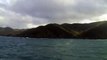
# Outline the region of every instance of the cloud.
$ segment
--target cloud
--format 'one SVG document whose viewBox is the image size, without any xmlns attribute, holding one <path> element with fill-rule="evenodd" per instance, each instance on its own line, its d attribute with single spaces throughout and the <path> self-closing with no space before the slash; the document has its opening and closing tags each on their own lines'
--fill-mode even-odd
<svg viewBox="0 0 107 60">
<path fill-rule="evenodd" d="M 44 21 L 40 21 L 45 19 L 40 18 L 35 18 L 28 15 L 23 15 L 16 13 L 12 11 L 6 10 L 4 8 L 2 9 L 1 7 L 0 12 L 0 26 L 2 27 L 6 27 L 19 28 L 31 28 L 36 27 L 40 25 L 41 25 L 45 24 L 43 23 L 47 21 L 42 22 Z"/>
<path fill-rule="evenodd" d="M 32 27 L 44 24 L 53 23 L 71 23 L 75 22 L 88 21 L 97 21 L 96 19 L 94 20 L 93 19 L 107 13 L 106 10 L 107 12 L 107 0 L 17 0 L 13 3 L 12 1 L 10 4 L 11 5 L 3 5 L 9 8 L 6 8 L 2 7 L 2 9 L 0 9 L 2 12 L 2 14 L 0 14 L 3 18 L 5 18 L 4 20 L 5 24 L 4 24 L 5 26 L 8 25 L 12 27 L 19 28 L 25 28 L 29 27 L 33 26 Z M 10 22 L 12 24 L 9 24 Z M 11 1 L 13 0 L 9 0 Z M 2 6 L 1 4 L 0 6 Z M 8 21 L 9 23 L 7 23 Z"/>
<path fill-rule="evenodd" d="M 26 24 L 28 20 L 26 21 L 25 21 L 21 18 L 24 17 L 17 14 L 16 14 L 13 12 L 2 9 L 4 10 L 0 11 L 1 15 L 0 13 L 0 26 L 4 27 L 9 26 L 7 27 L 20 28 L 26 27 Z M 23 24 L 23 22 L 24 22 L 24 23 Z"/>
<path fill-rule="evenodd" d="M 87 0 L 89 1 L 85 0 L 65 0 L 67 1 L 63 0 L 19 0 L 12 8 L 13 10 L 19 13 L 27 14 L 32 16 L 37 17 L 43 18 L 51 20 L 51 19 L 53 20 L 57 20 L 59 19 L 61 21 L 60 19 L 73 19 L 71 20 L 75 19 L 78 20 L 86 18 L 88 18 L 100 15 L 106 12 L 107 8 L 106 10 L 107 6 L 104 5 L 107 5 L 103 3 L 107 0 Z"/>
</svg>

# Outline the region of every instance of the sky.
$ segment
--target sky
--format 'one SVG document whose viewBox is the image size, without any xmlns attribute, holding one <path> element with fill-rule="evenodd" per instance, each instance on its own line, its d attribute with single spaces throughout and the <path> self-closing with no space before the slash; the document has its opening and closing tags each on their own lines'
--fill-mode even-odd
<svg viewBox="0 0 107 60">
<path fill-rule="evenodd" d="M 9 27 L 21 29 L 24 28 L 31 28 L 36 27 L 40 25 L 43 25 L 51 23 L 60 23 L 58 24 L 67 23 L 87 23 L 99 21 L 106 21 L 107 19 L 107 0 L 0 0 L 0 27 Z"/>
</svg>

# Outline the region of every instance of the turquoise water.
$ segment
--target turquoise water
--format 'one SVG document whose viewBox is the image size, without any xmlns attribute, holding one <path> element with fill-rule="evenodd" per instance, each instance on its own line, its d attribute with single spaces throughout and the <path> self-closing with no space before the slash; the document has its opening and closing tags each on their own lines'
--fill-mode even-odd
<svg viewBox="0 0 107 60">
<path fill-rule="evenodd" d="M 79 40 L 73 39 L 38 39 L 24 38 L 20 38 L 4 37 L 0 37 L 0 60 L 107 60 L 107 40 L 83 40 L 81 39 L 82 40 L 77 39 Z"/>
</svg>

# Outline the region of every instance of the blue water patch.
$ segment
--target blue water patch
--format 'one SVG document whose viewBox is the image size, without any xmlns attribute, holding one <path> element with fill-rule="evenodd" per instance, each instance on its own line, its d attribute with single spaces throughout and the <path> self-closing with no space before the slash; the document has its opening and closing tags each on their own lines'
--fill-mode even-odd
<svg viewBox="0 0 107 60">
<path fill-rule="evenodd" d="M 107 60 L 107 40 L 100 40 L 102 39 L 96 40 L 83 40 L 81 39 L 82 40 L 77 39 L 79 40 L 73 39 L 37 39 L 27 38 L 11 37 L 0 37 L 0 60 Z"/>
</svg>

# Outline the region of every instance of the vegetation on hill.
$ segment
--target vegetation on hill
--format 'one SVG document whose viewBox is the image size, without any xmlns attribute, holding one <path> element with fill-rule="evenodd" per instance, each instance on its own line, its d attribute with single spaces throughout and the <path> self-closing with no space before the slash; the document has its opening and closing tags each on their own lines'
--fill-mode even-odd
<svg viewBox="0 0 107 60">
<path fill-rule="evenodd" d="M 103 21 L 101 22 L 97 22 L 86 24 L 81 24 L 77 23 L 71 24 L 66 23 L 62 24 L 54 24 L 56 23 L 52 24 L 49 24 L 44 26 L 40 26 L 36 28 L 28 29 L 13 29 L 9 27 L 2 28 L 1 26 L 0 31 L 0 35 L 3 36 L 11 36 L 24 37 L 39 38 L 69 38 L 84 39 L 107 39 L 107 21 Z"/>
<path fill-rule="evenodd" d="M 102 39 L 103 37 L 103 39 L 107 38 L 107 21 L 103 21 L 101 22 L 96 22 L 88 24 L 81 24 L 77 23 L 73 24 L 67 24 L 67 23 L 59 25 L 60 24 L 49 24 L 45 26 L 40 26 L 36 28 L 29 29 L 17 35 L 17 36 L 21 37 L 25 37 L 38 38 L 75 38 L 80 39 L 78 38 L 85 39 Z"/>
</svg>

